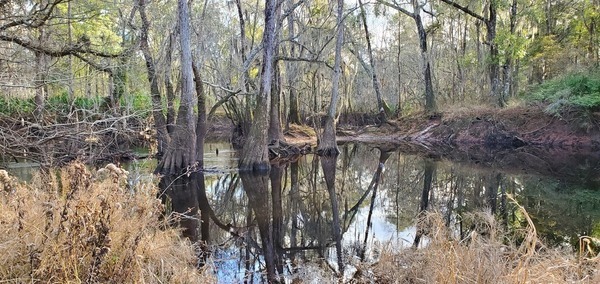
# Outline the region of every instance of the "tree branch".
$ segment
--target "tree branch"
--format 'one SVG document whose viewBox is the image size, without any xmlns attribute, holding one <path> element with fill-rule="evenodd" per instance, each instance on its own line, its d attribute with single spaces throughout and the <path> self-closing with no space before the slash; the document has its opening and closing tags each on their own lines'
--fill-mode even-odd
<svg viewBox="0 0 600 284">
<path fill-rule="evenodd" d="M 82 46 L 71 46 L 61 49 L 54 50 L 50 48 L 46 48 L 38 44 L 32 43 L 34 42 L 24 40 L 17 37 L 13 37 L 5 35 L 0 35 L 0 41 L 11 42 L 21 46 L 25 48 L 35 52 L 39 52 L 52 57 L 62 57 L 70 55 L 84 54 L 88 54 L 101 57 L 108 58 L 116 58 L 124 55 L 126 52 L 121 53 L 117 54 L 110 54 L 92 50 L 88 48 L 82 48 Z"/>
<path fill-rule="evenodd" d="M 459 4 L 453 1 L 447 0 L 440 0 L 443 2 L 477 19 L 485 23 L 489 22 L 487 21 L 489 20 L 480 15 L 474 12 L 467 7 L 459 5 Z"/>
<path fill-rule="evenodd" d="M 414 18 L 415 16 L 415 14 L 410 12 L 407 10 L 401 7 L 394 1 L 394 3 L 392 3 L 385 1 L 381 0 L 377 0 L 377 2 L 384 5 L 403 13 L 404 14 L 410 17 Z"/>
<path fill-rule="evenodd" d="M 284 61 L 299 62 L 305 62 L 314 63 L 323 64 L 330 69 L 334 70 L 333 69 L 333 66 L 326 62 L 318 59 L 305 58 L 299 57 L 279 56 L 275 58 L 278 62 L 280 60 Z"/>
</svg>

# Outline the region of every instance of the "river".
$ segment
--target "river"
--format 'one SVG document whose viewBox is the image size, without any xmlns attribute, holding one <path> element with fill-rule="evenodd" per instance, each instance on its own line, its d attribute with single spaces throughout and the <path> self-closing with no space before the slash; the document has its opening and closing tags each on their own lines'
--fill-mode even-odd
<svg viewBox="0 0 600 284">
<path fill-rule="evenodd" d="M 415 217 L 424 212 L 438 212 L 457 238 L 466 238 L 478 226 L 467 217 L 473 212 L 487 212 L 493 214 L 501 227 L 509 233 L 526 225 L 523 213 L 517 210 L 515 202 L 523 206 L 535 224 L 539 235 L 546 245 L 576 248 L 580 236 L 600 237 L 600 154 L 570 150 L 534 148 L 510 150 L 470 148 L 427 151 L 395 145 L 375 145 L 352 143 L 340 145 L 341 154 L 337 159 L 324 160 L 312 155 L 303 156 L 293 163 L 274 165 L 270 174 L 264 176 L 242 175 L 236 171 L 238 152 L 226 143 L 208 143 L 205 148 L 205 172 L 192 176 L 179 188 L 171 181 L 172 188 L 163 191 L 163 197 L 170 210 L 191 216 L 180 221 L 186 236 L 195 241 L 205 241 L 206 260 L 222 283 L 263 282 L 269 274 L 290 275 L 300 265 L 311 263 L 324 263 L 332 269 L 339 269 L 338 264 L 352 257 L 374 262 L 382 249 L 396 249 L 427 246 L 427 231 L 416 226 Z M 148 176 L 156 164 L 150 159 L 128 163 L 131 183 Z M 3 165 L 11 173 L 26 180 L 36 165 L 12 163 Z M 201 184 L 190 189 L 189 183 Z"/>
</svg>

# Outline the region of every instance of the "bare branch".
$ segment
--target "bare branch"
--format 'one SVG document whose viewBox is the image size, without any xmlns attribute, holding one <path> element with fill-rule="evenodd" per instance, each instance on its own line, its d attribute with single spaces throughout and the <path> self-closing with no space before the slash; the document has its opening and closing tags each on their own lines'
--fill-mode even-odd
<svg viewBox="0 0 600 284">
<path fill-rule="evenodd" d="M 474 12 L 467 7 L 459 5 L 459 4 L 453 1 L 447 0 L 440 0 L 443 2 L 455 8 L 460 10 L 465 13 L 483 22 L 487 22 L 489 20 Z"/>
</svg>

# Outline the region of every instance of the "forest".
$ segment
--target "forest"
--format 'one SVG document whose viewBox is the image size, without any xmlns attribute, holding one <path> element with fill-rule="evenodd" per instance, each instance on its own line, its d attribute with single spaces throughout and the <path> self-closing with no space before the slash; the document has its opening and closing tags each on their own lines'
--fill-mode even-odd
<svg viewBox="0 0 600 284">
<path fill-rule="evenodd" d="M 103 145 L 104 152 L 90 150 L 96 159 L 115 154 L 125 146 L 138 144 L 145 138 L 154 144 L 165 169 L 171 172 L 193 163 L 204 136 L 207 122 L 217 117 L 227 117 L 235 131 L 236 143 L 261 146 L 245 153 L 242 168 L 266 163 L 266 144 L 278 139 L 295 124 L 316 128 L 320 142 L 330 141 L 335 128 L 325 121 L 355 124 L 380 124 L 399 117 L 421 114 L 432 117 L 445 112 L 465 107 L 488 106 L 492 109 L 543 104 L 547 113 L 582 112 L 588 123 L 594 122 L 600 101 L 597 67 L 599 63 L 599 6 L 597 1 L 382 1 L 266 1 L 202 1 L 182 3 L 171 1 L 116 1 L 110 2 L 58 0 L 54 1 L 2 1 L 0 24 L 1 64 L 0 93 L 4 153 L 21 157 L 24 152 L 31 152 L 29 157 L 39 162 L 60 164 L 82 155 L 82 149 Z M 319 148 L 332 150 L 333 142 Z M 65 142 L 55 148 L 58 139 Z"/>
<path fill-rule="evenodd" d="M 329 243 L 336 252 L 337 266 L 331 269 L 339 280 L 344 277 L 342 238 L 349 197 L 341 204 L 338 157 L 350 142 L 373 143 L 380 152 L 380 166 L 354 211 L 371 192 L 371 215 L 378 185 L 388 153 L 399 149 L 439 159 L 463 160 L 473 146 L 478 144 L 495 150 L 516 149 L 529 145 L 597 151 L 600 147 L 600 0 L 327 0 L 229 0 L 225 1 L 163 0 L 0 0 L 0 180 L 3 210 L 12 210 L 4 223 L 17 228 L 14 234 L 25 240 L 39 230 L 55 249 L 70 241 L 68 250 L 57 254 L 34 248 L 38 237 L 10 254 L 22 268 L 0 271 L 2 279 L 19 279 L 28 273 L 33 283 L 49 275 L 66 282 L 70 273 L 81 274 L 83 282 L 99 282 L 119 276 L 105 271 L 119 267 L 139 276 L 122 281 L 177 282 L 188 283 L 193 279 L 211 279 L 207 271 L 176 270 L 208 250 L 191 245 L 162 223 L 176 223 L 183 227 L 197 221 L 164 218 L 144 219 L 143 211 L 155 217 L 171 209 L 171 202 L 191 190 L 202 219 L 226 230 L 232 225 L 219 222 L 207 200 L 209 169 L 206 165 L 207 142 L 225 141 L 237 150 L 235 188 L 241 182 L 249 203 L 278 198 L 261 196 L 266 191 L 282 191 L 282 179 L 302 155 L 313 154 L 320 159 L 331 234 Z M 264 255 L 264 281 L 279 282 L 283 274 L 283 260 L 269 249 L 281 249 L 271 225 L 259 222 L 261 212 L 275 209 L 250 208 L 256 218 L 258 250 Z M 513 199 L 515 213 L 526 231 L 514 249 L 519 266 L 534 263 L 532 250 L 538 245 L 536 232 L 528 213 Z M 149 158 L 157 160 L 152 169 L 157 184 L 131 184 L 120 163 Z M 3 163 L 24 161 L 37 164 L 43 173 L 33 179 L 39 190 L 20 184 L 3 169 Z M 433 226 L 441 221 L 423 216 L 437 166 L 425 161 L 417 187 L 425 187 L 418 216 Z M 556 175 L 551 151 L 543 157 L 509 165 L 510 155 L 500 155 L 505 169 L 525 165 L 545 175 Z M 443 254 L 447 239 L 431 233 L 431 255 Z M 199 236 L 183 230 L 188 242 L 207 241 L 209 233 L 204 226 Z M 173 244 L 172 251 L 152 247 L 149 235 Z M 500 174 L 494 187 L 494 172 L 478 184 L 502 190 Z M 124 219 L 135 215 L 137 225 L 108 222 L 121 214 Z M 156 272 L 166 255 L 177 255 L 166 271 Z M 559 279 L 581 280 L 599 275 L 580 272 Z M 512 193 L 493 191 L 506 203 L 519 191 L 515 189 Z M 26 215 L 22 208 L 38 200 L 47 200 Z M 484 258 L 481 251 L 467 247 L 464 256 Z M 518 280 L 524 270 L 511 270 L 508 265 L 502 267 Z M 134 208 L 131 212 L 117 211 L 113 203 Z M 518 179 L 502 178 L 514 188 L 521 186 Z M 46 214 L 48 221 L 43 224 L 30 214 Z M 91 250 L 86 256 L 76 256 L 77 247 Z M 415 245 L 425 230 L 419 224 Z M 79 267 L 76 259 L 86 259 L 88 265 Z M 48 264 L 61 259 L 66 263 L 61 266 Z M 126 190 L 144 193 L 133 198 Z M 502 240 L 490 244 L 499 251 Z M 79 228 L 83 233 L 78 237 L 70 233 Z M 426 263 L 418 252 L 410 255 Z M 408 273 L 406 279 L 425 278 Z M 124 248 L 112 247 L 118 239 Z M 252 223 L 252 213 L 247 213 L 247 223 Z M 525 265 L 528 274 L 537 268 Z M 114 262 L 105 260 L 115 252 Z"/>
</svg>

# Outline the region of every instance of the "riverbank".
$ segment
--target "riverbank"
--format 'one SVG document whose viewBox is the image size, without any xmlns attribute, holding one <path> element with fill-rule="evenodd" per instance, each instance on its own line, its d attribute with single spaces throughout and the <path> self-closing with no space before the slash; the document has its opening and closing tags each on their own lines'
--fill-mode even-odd
<svg viewBox="0 0 600 284">
<path fill-rule="evenodd" d="M 562 148 L 600 150 L 600 111 L 585 117 L 574 113 L 563 117 L 545 113 L 543 106 L 529 106 L 527 107 L 514 107 L 502 109 L 488 108 L 474 108 L 470 109 L 462 108 L 457 110 L 442 112 L 437 116 L 429 117 L 422 115 L 416 115 L 399 118 L 379 127 L 375 126 L 356 127 L 340 126 L 339 141 L 352 141 L 375 142 L 379 141 L 394 142 L 412 142 L 417 144 L 463 146 L 482 145 L 494 148 L 516 148 L 528 145 L 532 145 Z"/>
</svg>

